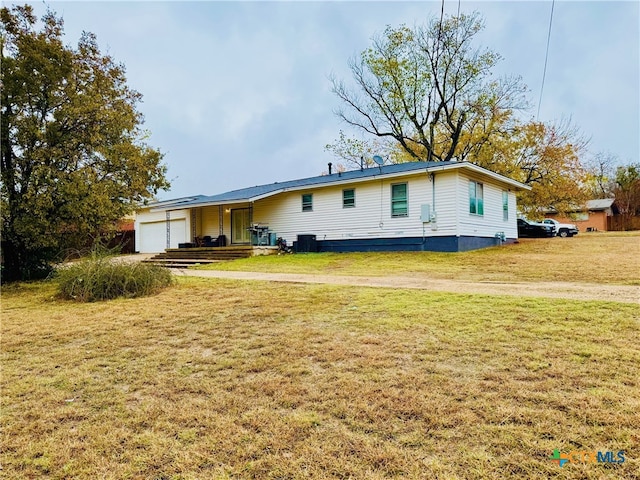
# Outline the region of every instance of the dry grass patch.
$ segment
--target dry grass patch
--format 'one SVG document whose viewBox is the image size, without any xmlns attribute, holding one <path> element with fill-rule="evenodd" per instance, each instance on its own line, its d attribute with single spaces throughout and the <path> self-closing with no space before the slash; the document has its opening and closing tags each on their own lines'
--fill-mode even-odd
<svg viewBox="0 0 640 480">
<path fill-rule="evenodd" d="M 282 286 L 265 283 L 182 279 L 176 288 L 146 299 L 122 299 L 99 304 L 77 304 L 53 299 L 54 287 L 44 284 L 22 285 L 3 289 L 2 368 L 3 475 L 7 478 L 162 479 L 243 478 L 559 478 L 568 479 L 637 478 L 640 454 L 639 311 L 635 305 L 523 299 L 308 285 Z M 547 460 L 553 450 L 625 450 L 627 461 L 621 465 L 568 465 L 561 469 Z"/>
<path fill-rule="evenodd" d="M 204 269 L 293 273 L 380 276 L 413 275 L 425 277 L 471 281 L 523 282 L 532 281 L 573 281 L 586 283 L 640 285 L 640 232 L 580 233 L 574 238 L 523 239 L 517 244 L 459 253 L 421 252 L 375 252 L 306 254 L 257 257 L 200 267 Z"/>
<path fill-rule="evenodd" d="M 55 272 L 54 277 L 59 289 L 58 294 L 62 299 L 83 302 L 103 301 L 120 297 L 129 298 L 152 295 L 173 284 L 174 280 L 170 270 L 161 266 L 139 262 L 132 262 L 114 261 L 114 257 L 94 252 L 91 256 L 72 263 L 59 266 Z"/>
</svg>

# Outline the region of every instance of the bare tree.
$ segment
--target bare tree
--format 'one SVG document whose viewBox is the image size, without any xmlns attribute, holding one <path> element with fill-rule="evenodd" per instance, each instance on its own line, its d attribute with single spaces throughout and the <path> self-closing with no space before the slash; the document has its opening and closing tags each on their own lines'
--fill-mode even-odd
<svg viewBox="0 0 640 480">
<path fill-rule="evenodd" d="M 619 162 L 618 157 L 610 152 L 600 152 L 586 162 L 586 168 L 588 172 L 588 186 L 589 194 L 594 198 L 609 198 L 614 196 L 616 172 L 616 166 Z"/>
</svg>

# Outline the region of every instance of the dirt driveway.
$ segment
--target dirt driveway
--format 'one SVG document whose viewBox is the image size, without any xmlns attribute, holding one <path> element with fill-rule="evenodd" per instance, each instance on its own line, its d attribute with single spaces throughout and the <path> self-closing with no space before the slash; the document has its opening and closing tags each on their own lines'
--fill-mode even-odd
<svg viewBox="0 0 640 480">
<path fill-rule="evenodd" d="M 640 286 L 582 284 L 565 282 L 538 282 L 516 283 L 482 282 L 467 282 L 455 280 L 410 277 L 372 277 L 300 274 L 224 271 L 177 269 L 173 272 L 177 275 L 211 278 L 297 283 L 304 283 L 393 288 L 416 289 L 444 292 L 501 295 L 541 297 L 580 300 L 597 300 L 640 304 Z"/>
</svg>

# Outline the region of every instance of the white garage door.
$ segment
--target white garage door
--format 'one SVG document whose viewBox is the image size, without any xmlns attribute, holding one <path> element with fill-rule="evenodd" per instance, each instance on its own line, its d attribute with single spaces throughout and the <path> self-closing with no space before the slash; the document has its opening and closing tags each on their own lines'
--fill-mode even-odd
<svg viewBox="0 0 640 480">
<path fill-rule="evenodd" d="M 139 236 L 140 244 L 138 251 L 142 253 L 156 253 L 163 252 L 167 246 L 166 239 L 166 234 L 167 230 L 165 221 L 156 222 L 142 223 L 139 225 L 140 231 Z M 178 243 L 186 243 L 186 223 L 184 219 L 170 220 L 170 248 L 178 248 Z"/>
</svg>

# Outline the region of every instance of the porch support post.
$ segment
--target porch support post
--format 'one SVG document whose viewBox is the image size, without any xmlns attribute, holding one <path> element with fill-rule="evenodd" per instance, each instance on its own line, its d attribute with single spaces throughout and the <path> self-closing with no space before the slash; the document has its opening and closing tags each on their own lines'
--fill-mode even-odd
<svg viewBox="0 0 640 480">
<path fill-rule="evenodd" d="M 195 242 L 196 238 L 197 231 L 197 227 L 196 223 L 197 221 L 196 214 L 196 210 L 197 209 L 194 208 L 190 209 L 191 225 L 191 233 L 192 235 L 191 242 Z"/>
<path fill-rule="evenodd" d="M 223 206 L 221 205 L 219 205 L 218 213 L 219 221 L 219 236 L 223 235 Z"/>
<path fill-rule="evenodd" d="M 249 208 L 249 224 L 251 228 L 253 228 L 254 224 L 253 223 L 253 203 L 250 203 Z M 251 233 L 250 238 L 250 245 L 254 246 L 253 245 L 253 236 Z M 251 232 L 255 231 L 252 229 Z"/>
</svg>

